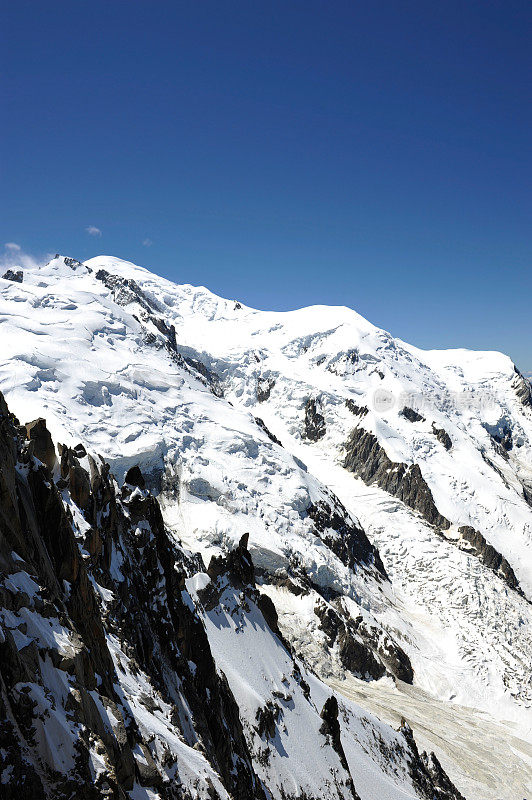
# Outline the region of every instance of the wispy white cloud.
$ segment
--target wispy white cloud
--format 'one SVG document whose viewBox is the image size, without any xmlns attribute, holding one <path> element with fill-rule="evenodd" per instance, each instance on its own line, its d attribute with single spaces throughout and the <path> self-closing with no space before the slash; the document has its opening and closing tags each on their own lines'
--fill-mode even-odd
<svg viewBox="0 0 532 800">
<path fill-rule="evenodd" d="M 12 242 L 8 242 L 4 244 L 4 252 L 0 254 L 0 269 L 3 271 L 10 268 L 16 268 L 29 269 L 37 267 L 47 262 L 51 258 L 50 254 L 37 258 L 30 254 L 23 251 L 22 247 L 16 243 Z"/>
<path fill-rule="evenodd" d="M 147 247 L 151 247 L 153 243 L 153 241 L 149 238 L 145 238 L 142 242 L 143 246 Z"/>
<path fill-rule="evenodd" d="M 97 237 L 101 237 L 102 236 L 102 232 L 98 227 L 91 225 L 85 228 L 86 231 L 89 235 Z"/>
</svg>

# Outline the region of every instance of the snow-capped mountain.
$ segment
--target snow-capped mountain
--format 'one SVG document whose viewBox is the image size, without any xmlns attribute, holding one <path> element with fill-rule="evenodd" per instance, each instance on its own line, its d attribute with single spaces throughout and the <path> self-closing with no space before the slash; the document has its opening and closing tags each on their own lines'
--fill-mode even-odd
<svg viewBox="0 0 532 800">
<path fill-rule="evenodd" d="M 286 313 L 261 312 L 188 285 L 178 286 L 128 262 L 105 256 L 82 263 L 58 256 L 47 265 L 0 279 L 0 388 L 12 412 L 23 422 L 41 417 L 65 456 L 50 458 L 51 479 L 45 477 L 21 430 L 11 469 L 24 484 L 37 472 L 69 519 L 70 531 L 100 619 L 102 658 L 114 677 L 85 685 L 75 670 L 71 681 L 46 656 L 38 587 L 51 580 L 33 553 L 10 546 L 5 579 L 27 595 L 29 605 L 6 609 L 4 620 L 18 653 L 35 641 L 41 681 L 34 668 L 32 685 L 55 687 L 54 729 L 41 720 L 36 727 L 49 744 L 36 743 L 32 757 L 36 775 L 47 765 L 66 776 L 80 764 L 56 760 L 47 737 L 62 734 L 66 753 L 81 725 L 91 732 L 85 747 L 100 793 L 109 781 L 132 798 L 188 796 L 373 798 L 458 797 L 436 760 L 420 758 L 405 717 L 420 747 L 433 751 L 464 797 L 521 800 L 531 788 L 532 618 L 532 388 L 503 354 L 462 351 L 421 351 L 390 336 L 347 308 L 314 307 Z M 82 620 L 68 607 L 71 579 L 53 564 L 56 623 L 46 635 L 65 649 L 78 639 L 91 651 Z M 83 689 L 117 718 L 108 735 L 125 726 L 133 761 L 102 735 L 101 720 L 68 714 L 70 693 Z M 214 691 L 217 724 L 230 730 L 228 750 L 220 751 L 219 735 L 199 713 Z M 169 620 L 153 633 L 154 664 L 136 630 L 152 630 L 158 613 Z M 40 688 L 28 692 L 44 715 L 53 700 Z M 126 784 L 118 776 L 122 757 L 130 763 Z M 116 527 L 105 523 L 113 497 Z M 171 601 L 179 584 L 179 608 Z"/>
</svg>

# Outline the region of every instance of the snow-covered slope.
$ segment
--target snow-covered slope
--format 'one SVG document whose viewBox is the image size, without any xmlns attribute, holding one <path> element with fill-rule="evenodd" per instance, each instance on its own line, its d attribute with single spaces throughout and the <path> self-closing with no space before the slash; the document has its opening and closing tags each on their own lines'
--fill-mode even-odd
<svg viewBox="0 0 532 800">
<path fill-rule="evenodd" d="M 521 736 L 530 737 L 532 692 L 532 612 L 532 416 L 529 384 L 503 354 L 462 351 L 421 351 L 393 338 L 347 308 L 314 307 L 288 313 L 260 312 L 188 285 L 178 286 L 134 265 L 111 257 L 93 258 L 85 264 L 58 257 L 42 268 L 24 272 L 23 282 L 0 280 L 0 389 L 21 420 L 44 416 L 55 439 L 71 446 L 80 440 L 107 459 L 119 479 L 138 462 L 161 502 L 166 524 L 184 546 L 208 559 L 228 552 L 247 533 L 261 591 L 275 601 L 281 630 L 301 657 L 324 679 L 337 682 L 348 676 L 406 680 L 444 704 L 470 706 L 512 722 Z M 216 636 L 213 641 L 223 661 L 227 646 Z M 461 767 L 454 764 L 458 788 Z"/>
<path fill-rule="evenodd" d="M 120 488 L 104 462 L 81 446 L 56 448 L 42 419 L 20 427 L 0 394 L 0 783 L 2 800 L 15 800 L 22 792 L 33 800 L 110 800 L 371 800 L 377 791 L 382 800 L 462 800 L 433 755 L 420 754 L 409 726 L 402 722 L 396 731 L 332 691 L 301 665 L 279 632 L 274 606 L 257 588 L 246 537 L 224 557 L 212 559 L 205 573 L 200 559 L 182 551 L 165 527 L 158 503 L 148 490 L 138 466 L 129 469 Z"/>
</svg>

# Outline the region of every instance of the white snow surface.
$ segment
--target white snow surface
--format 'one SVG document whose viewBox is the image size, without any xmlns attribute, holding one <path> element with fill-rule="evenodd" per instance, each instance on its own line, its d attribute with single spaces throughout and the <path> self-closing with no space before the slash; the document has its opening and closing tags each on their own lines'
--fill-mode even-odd
<svg viewBox="0 0 532 800">
<path fill-rule="evenodd" d="M 134 462 L 163 490 L 160 497 L 166 523 L 188 548 L 208 558 L 234 546 L 245 532 L 255 565 L 273 573 L 298 560 L 316 587 L 338 591 L 352 615 L 390 632 L 412 659 L 415 687 L 437 702 L 476 709 L 498 721 L 509 721 L 520 738 L 532 742 L 532 509 L 523 496 L 523 486 L 532 485 L 532 410 L 517 397 L 519 378 L 510 359 L 498 352 L 423 351 L 401 342 L 346 307 L 317 306 L 290 312 L 262 312 L 216 296 L 204 288 L 175 284 L 115 257 L 101 256 L 81 264 L 58 257 L 45 266 L 25 271 L 23 284 L 0 279 L 0 390 L 22 423 L 43 415 L 55 441 L 73 445 L 81 441 L 104 456 L 119 479 Z M 391 460 L 418 464 L 440 511 L 453 525 L 444 538 L 407 506 L 376 487 L 368 487 L 342 467 L 344 442 L 357 424 L 374 434 Z M 333 491 L 379 549 L 391 583 L 378 581 L 372 567 L 349 570 L 316 536 L 304 512 L 310 503 L 329 498 Z M 316 670 L 326 672 L 327 655 L 318 636 L 309 634 L 318 623 L 308 599 L 265 585 L 279 612 L 281 628 Z M 454 541 L 460 525 L 472 525 L 510 562 L 524 594 L 523 598 Z M 258 687 L 241 683 L 245 664 L 235 663 L 225 639 L 232 625 L 215 627 L 205 619 L 216 660 L 225 672 L 238 701 L 252 706 Z M 178 353 L 214 373 L 225 397 L 212 392 L 201 372 L 172 355 L 154 317 L 174 326 Z M 325 435 L 316 443 L 304 438 L 304 406 L 313 397 L 325 421 Z M 136 282 L 142 292 L 141 301 L 109 288 L 96 275 L 99 270 Z M 501 435 L 511 427 L 514 445 L 505 458 L 489 433 Z M 450 436 L 453 446 L 448 452 L 432 433 L 432 423 Z M 411 423 L 399 413 L 405 405 L 416 409 L 425 420 Z M 389 793 L 381 786 L 379 798 L 411 797 L 395 783 Z M 346 399 L 369 410 L 362 419 L 347 409 Z M 259 416 L 283 445 L 274 444 L 254 419 Z M 465 775 L 456 763 L 456 784 L 465 794 Z M 264 680 L 277 681 L 278 663 L 266 669 Z M 250 656 L 261 652 L 260 640 L 249 645 Z M 523 800 L 516 795 L 500 791 L 503 800 Z"/>
</svg>

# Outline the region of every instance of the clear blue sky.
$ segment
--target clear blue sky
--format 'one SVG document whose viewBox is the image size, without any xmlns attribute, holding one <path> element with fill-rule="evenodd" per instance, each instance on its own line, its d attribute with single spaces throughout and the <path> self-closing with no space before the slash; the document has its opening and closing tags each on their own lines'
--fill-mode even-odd
<svg viewBox="0 0 532 800">
<path fill-rule="evenodd" d="M 532 5 L 529 0 L 413 2 L 206 0 L 127 0 L 44 2 L 17 0 L 4 7 L 1 57 L 3 74 L 0 242 L 14 242 L 30 254 L 60 251 L 82 259 L 101 253 L 123 256 L 177 281 L 204 284 L 216 292 L 261 308 L 287 309 L 313 303 L 347 304 L 396 335 L 421 346 L 496 348 L 510 353 L 524 371 L 532 371 L 530 332 L 532 273 L 531 223 L 532 147 Z M 87 233 L 89 225 L 101 230 L 101 237 Z"/>
</svg>

